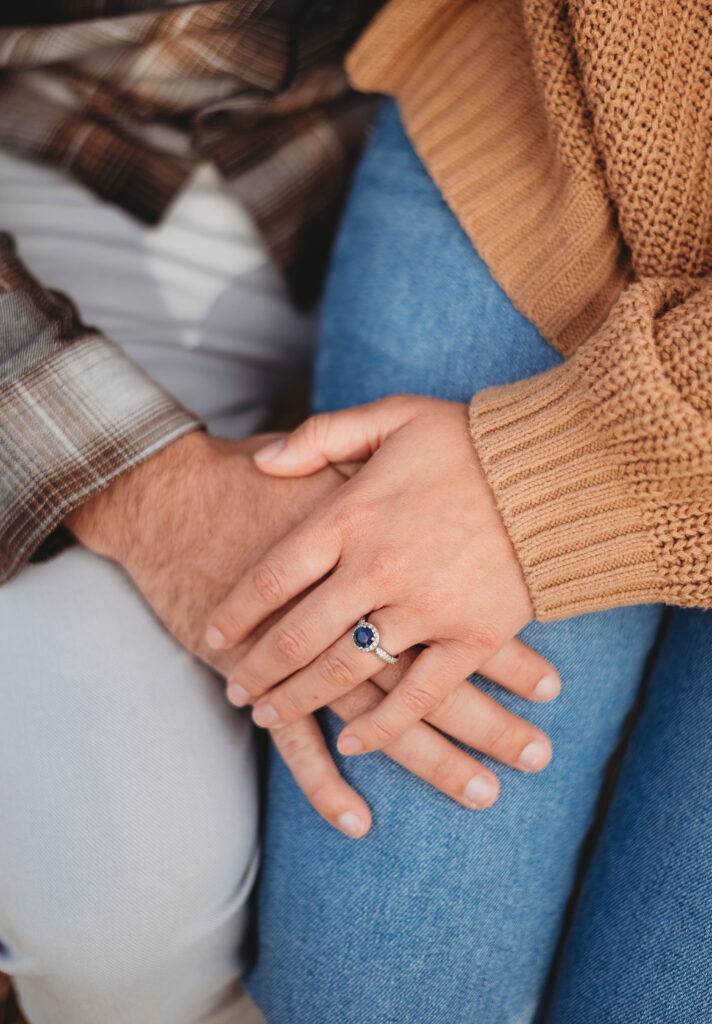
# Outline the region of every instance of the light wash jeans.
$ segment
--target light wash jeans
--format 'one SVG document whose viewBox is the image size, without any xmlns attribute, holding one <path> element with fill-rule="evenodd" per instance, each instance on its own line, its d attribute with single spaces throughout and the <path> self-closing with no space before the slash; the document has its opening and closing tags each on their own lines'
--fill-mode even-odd
<svg viewBox="0 0 712 1024">
<path fill-rule="evenodd" d="M 374 828 L 358 843 L 335 832 L 314 814 L 276 754 L 270 763 L 264 860 L 260 886 L 258 958 L 247 985 L 271 1024 L 529 1024 L 537 1017 L 551 1024 L 708 1024 L 712 1017 L 712 692 L 712 617 L 694 611 L 669 615 L 613 798 L 565 940 L 561 930 L 586 834 L 593 820 L 606 767 L 638 694 L 661 629 L 662 609 L 642 605 L 526 628 L 523 638 L 557 666 L 564 681 L 560 698 L 548 705 L 530 704 L 479 678 L 477 684 L 549 733 L 555 750 L 550 767 L 533 777 L 489 762 L 502 779 L 501 797 L 492 809 L 473 813 L 448 800 L 379 754 L 343 759 L 333 748 L 340 725 L 329 712 L 322 717 L 335 757 L 349 781 L 365 796 L 374 812 Z M 387 106 L 358 174 L 337 245 L 326 298 L 316 377 L 316 407 L 332 410 L 400 391 L 466 401 L 477 389 L 530 376 L 557 364 L 560 358 L 508 300 L 456 222 L 410 145 L 392 105 Z M 559 941 L 564 949 L 550 1001 L 542 999 Z"/>
</svg>

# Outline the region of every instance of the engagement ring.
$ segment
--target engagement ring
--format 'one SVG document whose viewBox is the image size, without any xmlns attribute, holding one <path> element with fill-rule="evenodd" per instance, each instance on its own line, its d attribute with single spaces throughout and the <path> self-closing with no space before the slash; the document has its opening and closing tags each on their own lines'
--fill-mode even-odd
<svg viewBox="0 0 712 1024">
<path fill-rule="evenodd" d="M 363 652 L 374 652 L 380 659 L 388 664 L 392 664 L 396 663 L 398 659 L 398 655 L 392 655 L 379 646 L 380 639 L 380 635 L 376 626 L 362 617 L 354 628 L 352 635 L 353 642 L 357 649 Z"/>
</svg>

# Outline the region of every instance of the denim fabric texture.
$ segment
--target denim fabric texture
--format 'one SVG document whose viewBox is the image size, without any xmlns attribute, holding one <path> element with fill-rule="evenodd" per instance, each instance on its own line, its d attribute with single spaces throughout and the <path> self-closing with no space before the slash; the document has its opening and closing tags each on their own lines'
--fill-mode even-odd
<svg viewBox="0 0 712 1024">
<path fill-rule="evenodd" d="M 523 638 L 558 666 L 563 691 L 552 704 L 533 705 L 480 678 L 474 683 L 547 731 L 553 741 L 554 759 L 541 774 L 527 775 L 484 759 L 500 775 L 500 801 L 483 813 L 465 810 L 378 754 L 343 759 L 333 747 L 342 724 L 328 712 L 321 718 L 339 766 L 375 812 L 373 830 L 361 841 L 348 840 L 316 817 L 276 754 L 271 759 L 259 918 L 259 955 L 247 985 L 271 1024 L 528 1024 L 535 1019 L 562 927 L 585 835 L 593 820 L 605 769 L 642 682 L 664 615 L 659 606 L 638 606 L 526 627 Z M 568 940 L 548 1020 L 550 1024 L 709 1022 L 710 898 L 709 727 L 712 717 L 707 679 L 712 662 L 712 616 L 681 611 L 668 619 L 668 635 L 593 861 Z M 339 236 L 326 293 L 316 374 L 316 409 L 338 409 L 402 391 L 464 401 L 480 388 L 527 377 L 556 365 L 561 358 L 513 306 L 467 239 L 409 143 L 393 105 L 387 104 L 359 169 Z M 685 722 L 669 714 L 672 704 L 680 716 L 693 715 L 688 734 L 700 741 L 686 768 L 704 775 L 675 786 L 668 777 L 688 753 Z"/>
<path fill-rule="evenodd" d="M 612 800 L 585 878 L 557 971 L 548 1024 L 710 1024 L 712 1014 L 712 612 L 674 608 L 666 618 L 654 664 L 646 684 L 641 711 L 630 736 Z"/>
</svg>

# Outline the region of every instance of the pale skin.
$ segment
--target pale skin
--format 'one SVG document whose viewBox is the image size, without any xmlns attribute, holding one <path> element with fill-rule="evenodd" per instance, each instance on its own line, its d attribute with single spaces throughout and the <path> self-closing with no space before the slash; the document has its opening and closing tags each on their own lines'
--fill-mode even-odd
<svg viewBox="0 0 712 1024">
<path fill-rule="evenodd" d="M 453 697 L 464 676 L 477 671 L 523 697 L 549 699 L 560 689 L 557 674 L 514 636 L 534 615 L 523 574 L 469 436 L 466 405 L 411 396 L 396 396 L 350 410 L 313 417 L 285 439 L 255 454 L 260 469 L 271 476 L 296 477 L 320 471 L 331 462 L 367 460 L 348 482 L 321 501 L 317 509 L 257 561 L 214 612 L 205 639 L 216 649 L 233 649 L 272 616 L 281 615 L 251 647 L 242 651 L 228 679 L 228 695 L 237 705 L 255 701 L 254 721 L 277 732 L 356 686 L 377 669 L 376 656 L 357 650 L 350 633 L 361 616 L 367 615 L 380 632 L 382 646 L 394 654 L 426 644 L 386 698 L 347 724 L 337 742 L 342 754 L 360 754 L 384 748 Z M 493 722 L 487 751 L 502 761 L 530 771 L 544 767 L 552 755 L 548 740 L 538 736 L 525 746 L 521 721 L 477 690 L 478 715 Z M 312 587 L 294 606 L 284 606 Z"/>
<path fill-rule="evenodd" d="M 268 550 L 343 486 L 345 477 L 331 466 L 291 481 L 272 479 L 259 471 L 251 455 L 270 438 L 239 442 L 220 441 L 196 431 L 148 459 L 67 517 L 66 526 L 90 549 L 119 563 L 127 571 L 155 613 L 181 644 L 228 678 L 244 655 L 271 625 L 267 615 L 251 636 L 228 650 L 216 651 L 204 640 L 205 625 L 212 609 L 224 599 L 235 583 Z M 511 715 L 493 701 L 485 709 L 481 693 L 462 679 L 439 706 L 384 747 L 385 754 L 468 808 L 485 808 L 496 800 L 499 790 L 497 778 L 488 768 L 449 741 L 443 733 L 510 763 L 517 761 L 507 736 L 514 735 L 520 751 L 535 742 L 549 746 L 547 737 L 528 722 Z M 274 742 L 310 802 L 326 820 L 352 838 L 366 834 L 372 823 L 366 802 L 339 776 L 314 717 L 306 713 L 290 724 L 271 730 Z M 380 705 L 416 656 L 408 651 L 398 665 L 378 673 L 377 684 L 366 674 L 361 682 L 326 702 L 347 724 Z M 516 641 L 508 665 L 520 680 L 550 677 L 558 683 L 554 670 L 537 654 Z M 551 691 L 534 699 L 556 695 Z M 506 664 L 495 671 L 502 675 Z"/>
</svg>

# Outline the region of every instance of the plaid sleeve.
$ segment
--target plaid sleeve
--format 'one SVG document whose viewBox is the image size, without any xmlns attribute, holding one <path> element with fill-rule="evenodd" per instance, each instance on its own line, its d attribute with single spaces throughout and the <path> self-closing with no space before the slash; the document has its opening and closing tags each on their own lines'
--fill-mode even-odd
<svg viewBox="0 0 712 1024">
<path fill-rule="evenodd" d="M 10 236 L 0 233 L 0 584 L 16 574 L 71 510 L 108 485 L 116 477 L 179 437 L 200 426 L 200 422 L 157 385 L 110 340 L 83 324 L 68 298 L 43 288 L 21 263 Z"/>
</svg>

